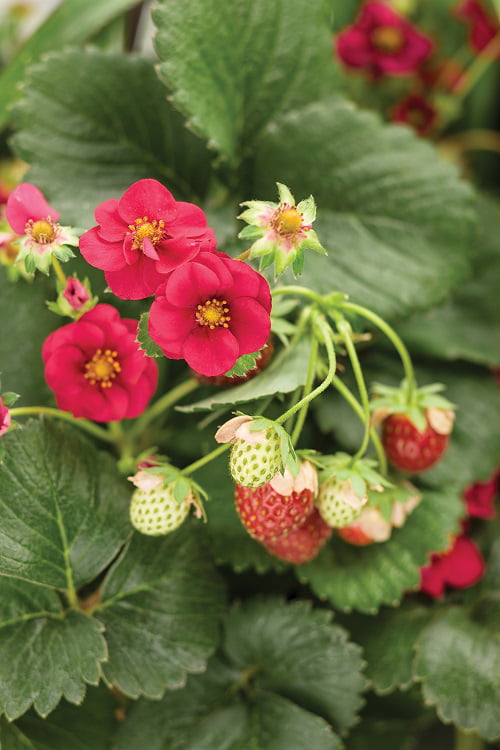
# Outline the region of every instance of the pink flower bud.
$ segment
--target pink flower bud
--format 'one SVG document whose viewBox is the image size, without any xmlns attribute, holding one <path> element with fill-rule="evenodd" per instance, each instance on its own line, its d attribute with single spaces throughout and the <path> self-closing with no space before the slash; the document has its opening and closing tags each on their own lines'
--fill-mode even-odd
<svg viewBox="0 0 500 750">
<path fill-rule="evenodd" d="M 68 277 L 65 289 L 64 288 L 63 295 L 64 299 L 68 302 L 72 309 L 79 310 L 89 301 L 90 297 L 89 293 L 85 286 L 75 277 Z"/>
<path fill-rule="evenodd" d="M 6 433 L 10 426 L 11 422 L 11 416 L 8 408 L 3 404 L 3 400 L 0 396 L 0 436 Z"/>
</svg>

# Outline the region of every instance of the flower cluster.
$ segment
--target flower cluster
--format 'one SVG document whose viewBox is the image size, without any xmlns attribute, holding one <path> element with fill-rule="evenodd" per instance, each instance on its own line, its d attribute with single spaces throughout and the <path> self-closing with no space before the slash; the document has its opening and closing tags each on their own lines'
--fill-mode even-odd
<svg viewBox="0 0 500 750">
<path fill-rule="evenodd" d="M 217 251 L 213 230 L 207 227 L 206 218 L 202 210 L 193 204 L 176 201 L 170 192 L 156 180 L 146 179 L 137 182 L 125 191 L 120 200 L 110 199 L 99 205 L 95 212 L 98 225 L 82 235 L 80 245 L 82 255 L 92 265 L 105 271 L 107 283 L 116 295 L 125 299 L 140 299 L 155 294 L 149 321 L 149 334 L 168 358 L 183 359 L 197 372 L 206 376 L 221 376 L 231 369 L 240 356 L 260 351 L 270 335 L 271 296 L 267 281 L 244 262 L 232 259 L 225 254 Z"/>
</svg>

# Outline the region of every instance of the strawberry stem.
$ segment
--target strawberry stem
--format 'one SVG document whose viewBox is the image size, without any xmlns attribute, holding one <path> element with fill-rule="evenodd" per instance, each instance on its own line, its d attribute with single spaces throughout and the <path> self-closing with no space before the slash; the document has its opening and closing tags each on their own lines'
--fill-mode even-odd
<svg viewBox="0 0 500 750">
<path fill-rule="evenodd" d="M 316 365 L 318 350 L 318 341 L 315 336 L 313 339 L 306 381 L 303 391 L 302 398 L 305 398 L 311 392 L 316 372 Z M 305 402 L 301 408 L 298 414 L 291 437 L 292 443 L 295 446 L 298 440 L 305 421 L 310 402 Z"/>
<path fill-rule="evenodd" d="M 52 258 L 52 265 L 55 273 L 61 284 L 65 287 L 67 282 L 67 278 L 58 259 L 53 255 Z"/>
<path fill-rule="evenodd" d="M 147 425 L 157 417 L 161 415 L 164 411 L 197 388 L 199 384 L 195 379 L 191 378 L 174 387 L 160 398 L 136 420 L 129 432 L 129 437 L 133 438 L 142 432 Z"/>
<path fill-rule="evenodd" d="M 30 407 L 19 407 L 9 410 L 12 417 L 28 415 L 45 415 L 57 418 L 71 423 L 91 434 L 103 441 L 111 443 L 116 441 L 109 431 L 101 427 L 86 419 L 73 417 L 70 413 L 50 407 L 36 406 Z"/>
<path fill-rule="evenodd" d="M 317 310 L 313 310 L 312 319 L 316 338 L 324 345 L 327 351 L 329 365 L 327 374 L 325 380 L 321 383 L 312 391 L 305 396 L 293 406 L 283 413 L 279 418 L 275 420 L 278 424 L 283 424 L 291 416 L 322 393 L 331 383 L 336 371 L 336 357 L 333 342 L 333 333 L 324 316 Z"/>
<path fill-rule="evenodd" d="M 205 456 L 202 457 L 181 470 L 181 474 L 184 476 L 188 476 L 211 461 L 216 458 L 227 450 L 232 447 L 232 443 L 228 442 L 220 445 L 212 451 Z"/>
<path fill-rule="evenodd" d="M 350 390 L 338 376 L 334 376 L 332 383 L 336 389 L 349 404 L 359 417 L 364 424 L 365 422 L 365 413 L 362 406 L 357 400 Z M 384 477 L 388 475 L 387 458 L 381 442 L 377 432 L 373 427 L 370 427 L 370 438 L 377 454 L 380 472 Z"/>
<path fill-rule="evenodd" d="M 384 333 L 394 346 L 398 353 L 402 362 L 405 374 L 407 401 L 409 407 L 416 406 L 416 381 L 413 367 L 410 356 L 406 347 L 401 339 L 391 326 L 378 315 L 365 307 L 349 302 L 343 302 L 339 304 L 344 310 L 353 312 L 370 321 Z"/>
<path fill-rule="evenodd" d="M 466 732 L 455 726 L 455 744 L 454 746 L 455 750 L 483 750 L 484 746 L 484 743 L 481 737 L 477 734 L 473 732 Z"/>
<path fill-rule="evenodd" d="M 370 410 L 369 397 L 359 359 L 353 342 L 351 326 L 347 320 L 336 314 L 335 316 L 337 329 L 344 342 L 353 370 L 361 400 L 363 411 L 363 420 L 365 428 L 362 442 L 357 452 L 353 458 L 353 463 L 364 455 L 369 444 L 371 423 L 370 420 Z"/>
</svg>

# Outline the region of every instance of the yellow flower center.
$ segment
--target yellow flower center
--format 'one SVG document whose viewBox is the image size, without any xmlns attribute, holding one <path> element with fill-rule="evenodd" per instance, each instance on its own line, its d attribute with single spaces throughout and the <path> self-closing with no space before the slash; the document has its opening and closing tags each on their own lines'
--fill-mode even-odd
<svg viewBox="0 0 500 750">
<path fill-rule="evenodd" d="M 53 222 L 49 217 L 45 220 L 36 220 L 38 221 L 29 220 L 26 225 L 26 233 L 31 235 L 32 238 L 39 244 L 48 244 L 54 241 L 57 234 L 58 225 Z"/>
<path fill-rule="evenodd" d="M 137 249 L 142 249 L 144 239 L 150 239 L 150 240 L 154 246 L 163 239 L 165 235 L 164 225 L 164 221 L 160 220 L 160 221 L 155 220 L 151 221 L 150 222 L 147 216 L 141 218 L 137 218 L 133 224 L 129 225 L 130 232 L 126 234 L 134 233 L 132 248 Z"/>
<path fill-rule="evenodd" d="M 121 366 L 117 360 L 117 351 L 106 349 L 103 353 L 102 349 L 98 349 L 90 361 L 85 364 L 86 371 L 84 377 L 89 380 L 91 385 L 95 385 L 98 383 L 101 388 L 110 388 L 113 384 L 113 380 L 121 370 Z"/>
<path fill-rule="evenodd" d="M 229 313 L 226 300 L 220 300 L 213 298 L 199 305 L 198 303 L 195 315 L 196 320 L 200 326 L 207 326 L 212 330 L 216 327 L 221 327 L 228 328 L 228 324 L 231 319 L 227 313 Z"/>
<path fill-rule="evenodd" d="M 400 28 L 393 26 L 381 26 L 374 29 L 371 35 L 371 40 L 375 47 L 382 52 L 391 53 L 396 53 L 400 51 L 404 43 L 404 34 Z"/>
<path fill-rule="evenodd" d="M 303 221 L 303 215 L 294 207 L 280 209 L 275 220 L 275 229 L 281 234 L 286 235 L 295 234 L 301 229 Z"/>
</svg>

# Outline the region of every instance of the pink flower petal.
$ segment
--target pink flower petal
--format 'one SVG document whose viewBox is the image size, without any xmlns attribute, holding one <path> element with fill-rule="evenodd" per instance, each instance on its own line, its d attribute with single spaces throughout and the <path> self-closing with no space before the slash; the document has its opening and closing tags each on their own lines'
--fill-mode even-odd
<svg viewBox="0 0 500 750">
<path fill-rule="evenodd" d="M 159 256 L 153 244 L 149 238 L 145 238 L 142 243 L 142 252 L 149 258 L 156 261 L 160 260 Z"/>
<path fill-rule="evenodd" d="M 207 376 L 214 376 L 224 374 L 234 365 L 239 355 L 239 347 L 236 339 L 229 330 L 221 327 L 211 330 L 206 327 L 199 327 L 189 334 L 184 343 L 183 350 L 183 357 L 189 366 L 197 372 Z"/>
<path fill-rule="evenodd" d="M 156 271 L 155 263 L 140 253 L 137 263 L 132 266 L 128 265 L 120 270 L 105 272 L 106 281 L 114 294 L 123 299 L 132 299 L 134 300 L 146 298 L 154 294 L 164 277 Z"/>
<path fill-rule="evenodd" d="M 220 282 L 218 277 L 212 270 L 201 264 L 194 261 L 188 263 L 173 271 L 167 280 L 165 288 L 165 295 L 169 302 L 177 307 L 194 308 L 199 304 L 214 296 L 217 296 L 220 289 Z"/>
<path fill-rule="evenodd" d="M 57 222 L 60 215 L 48 203 L 39 189 L 30 183 L 21 183 L 11 192 L 8 198 L 6 208 L 6 218 L 11 228 L 19 235 L 24 235 L 26 224 L 30 219 L 34 221 L 50 217 L 53 221 Z"/>
<path fill-rule="evenodd" d="M 194 259 L 198 255 L 200 248 L 199 242 L 190 238 L 181 236 L 174 237 L 176 238 L 161 241 L 156 248 L 159 256 L 157 264 L 157 270 L 161 273 L 169 273 L 189 261 Z"/>
<path fill-rule="evenodd" d="M 168 224 L 175 216 L 175 200 L 170 192 L 159 181 L 152 179 L 143 179 L 130 186 L 125 192 L 119 202 L 118 211 L 121 218 L 128 224 L 132 224 L 139 218 L 143 218 L 147 216 L 150 221 L 157 220 L 164 220 Z"/>
<path fill-rule="evenodd" d="M 86 232 L 80 237 L 79 244 L 80 251 L 85 260 L 91 265 L 105 271 L 118 271 L 125 266 L 125 260 L 123 256 L 122 242 L 116 243 L 112 243 L 102 239 L 99 235 L 98 227 L 94 227 Z"/>
<path fill-rule="evenodd" d="M 176 203 L 177 215 L 173 223 L 175 226 L 176 231 L 181 228 L 193 230 L 193 236 L 197 236 L 205 231 L 207 223 L 205 214 L 202 209 L 194 204 L 186 202 L 179 201 Z"/>
<path fill-rule="evenodd" d="M 261 304 L 254 299 L 247 297 L 243 297 L 231 302 L 230 311 L 231 320 L 228 328 L 238 341 L 239 347 L 239 355 L 258 351 L 266 342 L 269 336 L 271 323 L 269 313 L 263 308 Z"/>
<path fill-rule="evenodd" d="M 129 231 L 128 226 L 121 218 L 118 213 L 118 201 L 115 199 L 109 199 L 100 204 L 95 210 L 95 219 L 100 226 L 98 228 L 98 233 L 100 237 L 109 242 L 121 242 L 126 232 Z"/>
<path fill-rule="evenodd" d="M 189 334 L 195 328 L 199 327 L 194 315 L 194 310 L 183 308 L 181 309 L 171 306 L 166 300 L 162 299 L 154 302 L 151 308 L 149 321 L 150 329 L 150 334 L 155 342 L 166 351 L 173 351 L 181 355 L 183 341 Z"/>
</svg>

